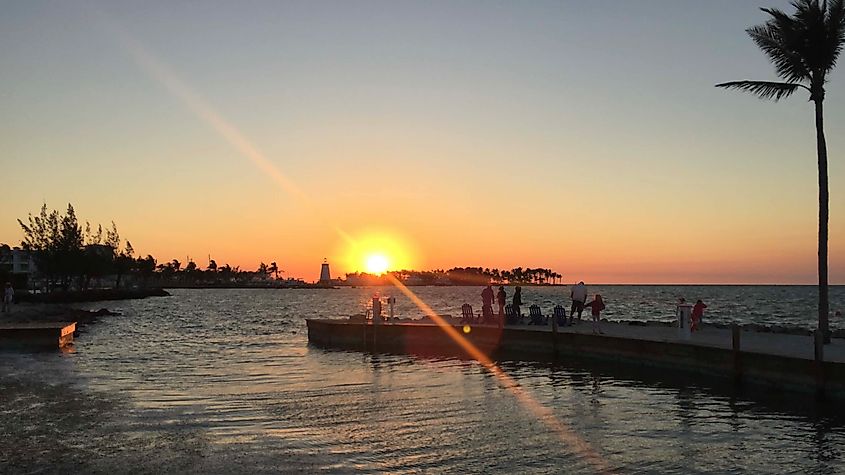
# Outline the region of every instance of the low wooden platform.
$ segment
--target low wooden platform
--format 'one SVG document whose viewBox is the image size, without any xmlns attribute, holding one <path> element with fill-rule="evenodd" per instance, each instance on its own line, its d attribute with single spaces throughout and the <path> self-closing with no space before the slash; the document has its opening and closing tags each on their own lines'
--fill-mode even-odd
<svg viewBox="0 0 845 475">
<path fill-rule="evenodd" d="M 0 324 L 0 350 L 9 349 L 58 349 L 73 343 L 73 336 L 76 329 L 76 322 L 7 322 Z"/>
<path fill-rule="evenodd" d="M 739 383 L 763 384 L 783 389 L 822 393 L 845 400 L 845 341 L 835 338 L 831 344 L 825 345 L 822 359 L 815 359 L 813 337 L 743 331 L 734 336 L 731 330 L 708 328 L 696 333 L 688 340 L 680 336 L 676 327 L 644 327 L 610 323 L 602 323 L 603 334 L 594 334 L 589 323 L 559 328 L 556 333 L 548 326 L 507 326 L 502 329 L 491 325 L 473 325 L 465 327 L 452 320 L 452 325 L 468 341 L 485 354 L 495 358 L 534 360 L 590 358 L 632 365 L 710 374 L 722 378 L 730 378 Z M 376 325 L 358 320 L 307 319 L 309 341 L 318 346 L 439 356 L 454 355 L 465 357 L 470 356 L 440 328 L 429 321 L 403 321 Z"/>
</svg>

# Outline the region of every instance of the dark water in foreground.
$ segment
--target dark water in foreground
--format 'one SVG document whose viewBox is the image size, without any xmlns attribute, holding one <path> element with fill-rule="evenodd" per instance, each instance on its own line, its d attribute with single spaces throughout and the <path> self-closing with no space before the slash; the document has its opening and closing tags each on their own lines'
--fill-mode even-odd
<svg viewBox="0 0 845 475">
<path fill-rule="evenodd" d="M 572 447 L 573 436 L 582 439 L 615 471 L 626 473 L 845 473 L 845 411 L 775 392 L 738 394 L 716 382 L 649 373 L 618 366 L 501 362 L 502 369 L 570 431 L 570 438 L 561 438 L 493 375 L 474 362 L 322 350 L 308 345 L 303 317 L 357 314 L 373 289 L 346 289 L 330 291 L 216 290 L 175 291 L 173 297 L 99 304 L 122 313 L 85 328 L 72 353 L 0 354 L 0 472 L 238 472 L 541 473 L 594 473 L 597 466 Z M 618 318 L 671 318 L 671 304 L 682 291 L 689 300 L 705 295 L 712 305 L 711 320 L 730 320 L 726 305 L 738 306 L 745 321 L 776 321 L 809 326 L 813 319 L 812 288 L 789 287 L 701 288 L 630 287 L 601 289 Z M 455 314 L 453 302 L 473 299 L 479 289 L 425 288 L 414 289 L 438 311 Z M 526 301 L 555 302 L 564 290 L 527 288 Z M 834 288 L 834 308 L 841 308 L 845 291 Z M 415 313 L 405 301 L 398 304 L 402 314 Z"/>
</svg>

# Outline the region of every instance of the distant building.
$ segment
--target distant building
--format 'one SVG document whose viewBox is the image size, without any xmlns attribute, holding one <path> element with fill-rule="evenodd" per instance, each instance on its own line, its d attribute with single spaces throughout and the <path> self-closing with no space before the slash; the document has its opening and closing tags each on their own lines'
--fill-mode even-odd
<svg viewBox="0 0 845 475">
<path fill-rule="evenodd" d="M 18 247 L 14 247 L 7 253 L 3 253 L 0 257 L 0 266 L 3 270 L 12 274 L 19 274 L 30 275 L 34 274 L 37 270 L 33 259 L 31 253 Z"/>
<path fill-rule="evenodd" d="M 319 283 L 324 284 L 331 284 L 331 278 L 329 264 L 325 258 L 323 263 L 322 263 L 319 281 Z"/>
<path fill-rule="evenodd" d="M 424 285 L 425 283 L 424 279 L 421 277 L 417 275 L 410 275 L 404 279 L 404 284 L 407 286 L 411 286 Z"/>
</svg>

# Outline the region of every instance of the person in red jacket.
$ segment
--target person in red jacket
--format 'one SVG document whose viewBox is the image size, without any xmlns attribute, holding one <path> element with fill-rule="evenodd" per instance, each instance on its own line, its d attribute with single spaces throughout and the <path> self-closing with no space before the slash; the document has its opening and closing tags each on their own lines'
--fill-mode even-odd
<svg viewBox="0 0 845 475">
<path fill-rule="evenodd" d="M 700 323 L 703 316 L 704 309 L 708 306 L 699 299 L 694 306 L 692 312 L 691 316 L 691 320 L 690 331 L 697 331 Z"/>
<path fill-rule="evenodd" d="M 600 294 L 596 294 L 593 301 L 586 304 L 585 303 L 585 307 L 590 307 L 591 309 L 592 317 L 593 333 L 597 333 L 604 334 L 604 333 L 600 328 L 600 321 L 601 313 L 606 307 Z"/>
</svg>

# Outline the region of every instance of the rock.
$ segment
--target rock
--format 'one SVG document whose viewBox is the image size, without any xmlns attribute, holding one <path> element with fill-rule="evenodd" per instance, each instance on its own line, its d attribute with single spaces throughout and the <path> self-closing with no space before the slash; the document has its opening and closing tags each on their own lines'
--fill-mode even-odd
<svg viewBox="0 0 845 475">
<path fill-rule="evenodd" d="M 114 312 L 113 312 L 105 308 L 101 308 L 98 310 L 90 313 L 93 313 L 93 315 L 100 316 L 117 316 L 121 314 Z"/>
</svg>

